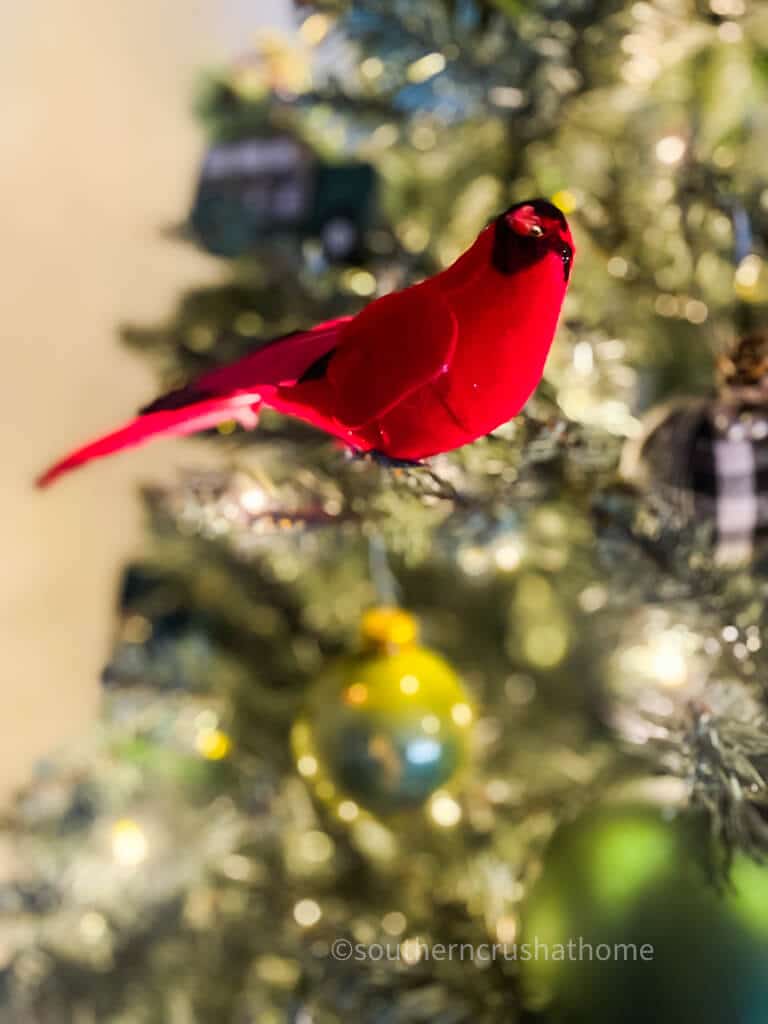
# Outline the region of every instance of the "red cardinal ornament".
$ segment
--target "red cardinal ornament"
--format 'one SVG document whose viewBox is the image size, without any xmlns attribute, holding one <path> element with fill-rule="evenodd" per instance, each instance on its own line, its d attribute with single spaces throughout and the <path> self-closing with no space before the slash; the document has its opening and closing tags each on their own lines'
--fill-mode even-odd
<svg viewBox="0 0 768 1024">
<path fill-rule="evenodd" d="M 269 342 L 235 363 L 206 373 L 195 381 L 154 401 L 123 427 L 80 448 L 51 467 L 38 479 L 41 486 L 84 463 L 156 437 L 194 433 L 230 419 L 255 427 L 262 404 L 307 422 L 362 452 L 374 452 L 393 460 L 414 461 L 463 446 L 517 415 L 540 380 L 567 286 L 575 248 L 563 212 L 545 200 L 536 199 L 515 205 L 494 220 L 451 267 L 421 283 L 373 301 L 356 316 L 340 318 Z"/>
</svg>

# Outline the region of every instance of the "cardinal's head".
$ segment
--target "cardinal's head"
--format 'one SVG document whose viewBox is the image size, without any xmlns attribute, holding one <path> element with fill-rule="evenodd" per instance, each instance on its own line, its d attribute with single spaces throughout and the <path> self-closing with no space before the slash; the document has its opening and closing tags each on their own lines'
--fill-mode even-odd
<svg viewBox="0 0 768 1024">
<path fill-rule="evenodd" d="M 573 240 L 564 214 L 558 207 L 543 199 L 532 199 L 514 205 L 498 217 L 494 223 L 493 266 L 503 274 L 512 274 L 536 263 L 553 251 L 561 260 L 566 281 L 569 275 L 574 252 Z"/>
</svg>

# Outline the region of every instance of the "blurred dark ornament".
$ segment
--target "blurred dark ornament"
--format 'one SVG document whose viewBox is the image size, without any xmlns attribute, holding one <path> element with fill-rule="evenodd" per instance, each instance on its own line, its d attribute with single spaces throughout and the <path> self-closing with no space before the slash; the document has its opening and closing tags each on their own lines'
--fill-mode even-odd
<svg viewBox="0 0 768 1024">
<path fill-rule="evenodd" d="M 69 805 L 63 814 L 59 823 L 59 834 L 68 834 L 77 832 L 90 826 L 97 816 L 99 809 L 99 801 L 95 787 L 89 782 L 83 781 L 75 784 L 72 790 Z"/>
<path fill-rule="evenodd" d="M 102 683 L 109 688 L 116 688 L 148 685 L 161 690 L 194 689 L 204 687 L 212 656 L 211 641 L 205 623 L 182 603 L 173 585 L 152 571 L 140 565 L 133 565 L 124 573 L 120 598 L 120 619 L 113 653 L 102 675 Z"/>
<path fill-rule="evenodd" d="M 549 950 L 520 963 L 525 1000 L 534 1011 L 528 1019 L 569 1024 L 600 1020 L 601 1024 L 718 1024 L 764 1020 L 768 1003 L 768 979 L 764 967 L 768 949 L 768 867 L 741 854 L 734 856 L 728 886 L 718 888 L 710 878 L 705 852 L 711 847 L 705 818 L 643 803 L 603 806 L 559 829 L 545 854 L 543 872 L 530 893 L 523 916 L 522 942 L 533 948 L 537 941 Z M 713 849 L 713 862 L 725 851 Z M 558 944 L 565 952 L 558 957 Z"/>
<path fill-rule="evenodd" d="M 367 612 L 362 621 L 362 646 L 359 653 L 342 658 L 328 666 L 309 694 L 304 713 L 293 729 L 293 745 L 300 773 L 314 784 L 319 795 L 337 806 L 346 799 L 356 801 L 366 809 L 382 815 L 420 806 L 435 790 L 451 781 L 467 761 L 471 726 L 475 717 L 471 701 L 458 675 L 442 657 L 418 643 L 418 626 L 413 617 L 401 609 L 382 607 Z"/>
<path fill-rule="evenodd" d="M 450 17 L 458 29 L 468 31 L 475 31 L 479 29 L 486 29 L 504 6 L 503 2 L 492 2 L 492 0 L 443 0 L 444 5 Z"/>
<path fill-rule="evenodd" d="M 330 164 L 319 159 L 308 146 L 288 133 L 256 135 L 213 145 L 205 157 L 190 218 L 191 229 L 202 245 L 213 254 L 231 258 L 245 255 L 259 244 L 279 236 L 303 240 L 318 239 L 328 262 L 338 264 L 362 262 L 367 256 L 367 237 L 376 225 L 378 183 L 375 169 L 369 164 L 357 162 Z"/>
<path fill-rule="evenodd" d="M 39 916 L 52 913 L 61 905 L 62 900 L 60 892 L 50 883 L 43 881 L 21 881 L 0 886 L 0 913 L 7 918 L 24 914 Z"/>
</svg>

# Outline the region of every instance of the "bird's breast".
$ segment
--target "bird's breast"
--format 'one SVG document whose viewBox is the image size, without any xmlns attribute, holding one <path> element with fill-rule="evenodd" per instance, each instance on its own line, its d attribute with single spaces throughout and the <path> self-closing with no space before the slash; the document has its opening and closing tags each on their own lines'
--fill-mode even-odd
<svg viewBox="0 0 768 1024">
<path fill-rule="evenodd" d="M 491 270 L 456 292 L 445 295 L 458 323 L 457 343 L 452 358 L 431 381 L 414 392 L 370 426 L 366 433 L 371 446 L 395 458 L 418 459 L 457 448 L 493 431 L 520 411 L 541 379 L 555 330 L 565 290 L 561 260 L 553 253 L 539 263 L 507 279 Z"/>
<path fill-rule="evenodd" d="M 496 279 L 485 289 L 476 289 L 458 297 L 455 308 L 458 324 L 457 346 L 449 371 L 436 379 L 435 385 L 443 401 L 468 432 L 476 437 L 489 432 L 510 419 L 520 411 L 541 379 L 554 335 L 565 291 L 561 261 L 553 255 L 500 287 Z"/>
</svg>

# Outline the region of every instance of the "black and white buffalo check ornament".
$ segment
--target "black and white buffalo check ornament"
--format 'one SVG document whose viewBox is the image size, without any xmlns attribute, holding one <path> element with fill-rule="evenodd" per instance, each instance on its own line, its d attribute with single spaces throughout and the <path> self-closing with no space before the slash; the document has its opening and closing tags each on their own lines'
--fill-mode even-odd
<svg viewBox="0 0 768 1024">
<path fill-rule="evenodd" d="M 758 544 L 768 539 L 768 335 L 754 334 L 742 340 L 732 354 L 720 361 L 721 386 L 715 397 L 695 399 L 681 399 L 651 411 L 646 418 L 642 435 L 628 444 L 622 458 L 622 476 L 652 500 L 665 532 L 695 528 L 712 539 L 714 563 L 727 566 L 750 562 Z"/>
</svg>

